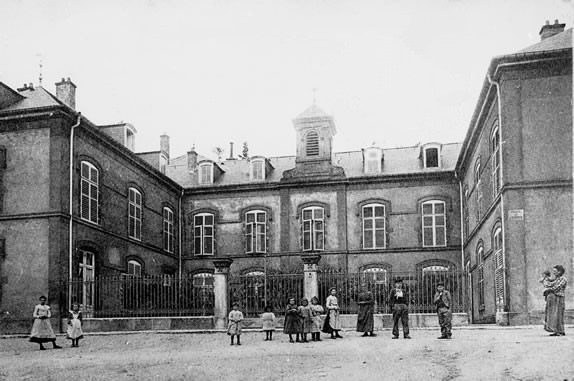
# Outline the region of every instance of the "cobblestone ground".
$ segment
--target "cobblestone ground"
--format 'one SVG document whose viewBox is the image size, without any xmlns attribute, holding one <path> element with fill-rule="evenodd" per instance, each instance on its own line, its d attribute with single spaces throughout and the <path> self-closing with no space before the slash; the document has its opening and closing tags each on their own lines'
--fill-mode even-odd
<svg viewBox="0 0 574 381">
<path fill-rule="evenodd" d="M 37 345 L 24 338 L 0 338 L 0 380 L 289 380 L 574 380 L 574 327 L 568 327 L 566 337 L 550 337 L 540 327 L 506 328 L 493 327 L 482 329 L 470 327 L 453 330 L 453 340 L 437 340 L 438 330 L 411 330 L 412 340 L 391 340 L 390 331 L 378 331 L 376 337 L 363 337 L 352 331 L 343 332 L 344 339 L 331 340 L 324 334 L 321 342 L 299 343 L 291 344 L 285 336 L 277 331 L 272 342 L 264 341 L 264 334 L 260 332 L 244 332 L 241 346 L 230 346 L 226 333 L 153 333 L 89 335 L 80 343 L 80 348 L 71 348 L 62 335 L 57 340 L 63 349 L 39 351 Z"/>
</svg>

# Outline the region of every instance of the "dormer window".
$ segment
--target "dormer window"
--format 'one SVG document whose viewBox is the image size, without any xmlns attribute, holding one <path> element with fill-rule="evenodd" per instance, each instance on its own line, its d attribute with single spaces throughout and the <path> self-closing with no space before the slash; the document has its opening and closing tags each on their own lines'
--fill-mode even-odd
<svg viewBox="0 0 574 381">
<path fill-rule="evenodd" d="M 264 180 L 265 178 L 265 160 L 263 159 L 255 159 L 257 160 L 252 160 L 250 163 L 250 176 L 251 180 Z"/>
<path fill-rule="evenodd" d="M 199 165 L 199 184 L 212 184 L 213 182 L 213 163 L 209 162 L 207 163 L 203 163 Z"/>
<path fill-rule="evenodd" d="M 126 128 L 126 147 L 132 151 L 135 151 L 135 135 L 134 131 L 129 128 Z"/>
<path fill-rule="evenodd" d="M 440 144 L 429 144 L 422 147 L 422 157 L 424 168 L 440 168 L 440 162 L 441 164 L 440 156 L 441 148 Z"/>
<path fill-rule="evenodd" d="M 382 149 L 377 147 L 371 147 L 363 150 L 364 174 L 376 174 L 381 173 L 382 169 L 383 153 Z"/>
<path fill-rule="evenodd" d="M 307 134 L 306 139 L 306 156 L 319 156 L 319 136 L 317 132 L 315 131 L 311 131 Z"/>
</svg>

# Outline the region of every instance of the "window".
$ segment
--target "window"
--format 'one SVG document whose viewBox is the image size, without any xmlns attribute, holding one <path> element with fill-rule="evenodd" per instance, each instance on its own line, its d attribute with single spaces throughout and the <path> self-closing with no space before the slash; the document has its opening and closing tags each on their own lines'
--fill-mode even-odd
<svg viewBox="0 0 574 381">
<path fill-rule="evenodd" d="M 383 154 L 381 149 L 377 147 L 371 147 L 363 150 L 364 169 L 364 173 L 369 174 L 377 174 L 381 172 Z"/>
<path fill-rule="evenodd" d="M 166 174 L 166 169 L 168 161 L 168 159 L 165 155 L 161 154 L 160 157 L 160 171 L 162 174 Z"/>
<path fill-rule="evenodd" d="M 425 168 L 438 168 L 439 166 L 439 150 L 440 149 L 432 147 L 434 148 L 428 148 L 424 149 L 424 160 Z"/>
<path fill-rule="evenodd" d="M 492 165 L 492 176 L 493 192 L 493 196 L 496 197 L 500 191 L 501 185 L 501 171 L 500 164 L 501 160 L 500 141 L 500 135 L 498 125 L 496 125 L 493 131 L 491 138 Z"/>
<path fill-rule="evenodd" d="M 477 250 L 477 255 L 478 277 L 478 295 L 479 309 L 483 310 L 485 308 L 484 303 L 484 251 L 482 243 L 479 243 Z"/>
<path fill-rule="evenodd" d="M 194 255 L 214 255 L 214 215 L 207 213 L 202 213 L 194 215 Z"/>
<path fill-rule="evenodd" d="M 140 192 L 134 188 L 130 188 L 129 191 L 129 237 L 139 240 L 141 240 L 142 232 L 141 233 L 142 225 L 142 197 Z"/>
<path fill-rule="evenodd" d="M 446 224 L 445 201 L 427 201 L 422 204 L 422 219 L 423 241 L 423 247 L 429 247 L 446 246 Z"/>
<path fill-rule="evenodd" d="M 265 211 L 258 210 L 256 211 L 251 211 L 246 213 L 245 218 L 246 249 L 246 253 L 266 253 L 266 230 L 267 228 L 266 223 L 267 219 Z"/>
<path fill-rule="evenodd" d="M 6 169 L 7 167 L 7 153 L 6 148 L 2 147 L 0 147 L 0 169 Z"/>
<path fill-rule="evenodd" d="M 259 160 L 255 160 L 251 161 L 251 179 L 254 180 L 264 180 L 265 178 L 265 164 L 264 160 L 260 159 Z"/>
<path fill-rule="evenodd" d="M 93 311 L 95 291 L 95 254 L 91 251 L 79 249 L 79 278 L 82 282 L 81 290 L 79 290 L 81 294 L 77 299 L 82 304 L 83 310 L 89 312 Z"/>
<path fill-rule="evenodd" d="M 198 273 L 193 275 L 193 293 L 192 300 L 195 301 L 194 305 L 203 309 L 206 313 L 210 311 L 213 313 L 214 299 L 214 278 L 212 273 L 203 272 L 205 273 Z"/>
<path fill-rule="evenodd" d="M 383 284 L 387 284 L 389 280 L 388 273 L 388 269 L 381 267 L 371 267 L 364 270 L 363 269 L 363 273 L 365 277 L 365 281 L 368 283 Z"/>
<path fill-rule="evenodd" d="M 502 311 L 504 307 L 504 288 L 504 268 L 502 234 L 502 230 L 500 226 L 494 228 L 492 240 L 493 244 L 495 272 L 495 285 L 496 305 L 498 311 Z"/>
<path fill-rule="evenodd" d="M 476 218 L 477 222 L 480 221 L 482 201 L 481 185 L 480 178 L 481 180 L 480 174 L 481 166 L 480 162 L 480 158 L 478 158 L 475 165 L 475 189 L 476 211 Z"/>
<path fill-rule="evenodd" d="M 126 128 L 126 147 L 132 151 L 135 151 L 135 136 L 134 131 L 128 128 Z"/>
<path fill-rule="evenodd" d="M 319 154 L 319 137 L 317 132 L 316 131 L 312 131 L 307 134 L 306 139 L 306 155 L 309 156 L 318 156 Z"/>
<path fill-rule="evenodd" d="M 128 261 L 127 274 L 130 276 L 137 277 L 141 277 L 142 273 L 142 267 L 140 263 L 138 261 L 134 260 L 130 260 Z"/>
<path fill-rule="evenodd" d="M 199 169 L 200 174 L 199 183 L 202 184 L 212 184 L 213 182 L 213 164 L 211 163 L 203 163 L 205 164 L 200 164 Z"/>
<path fill-rule="evenodd" d="M 81 190 L 80 205 L 80 209 L 81 219 L 98 224 L 99 208 L 99 178 L 98 180 L 99 171 L 95 166 L 88 162 L 82 160 L 81 165 L 81 182 L 80 186 Z"/>
<path fill-rule="evenodd" d="M 302 218 L 303 224 L 302 228 L 303 236 L 303 251 L 320 250 L 324 250 L 324 209 L 321 207 L 309 207 L 302 210 Z"/>
<path fill-rule="evenodd" d="M 163 247 L 167 252 L 174 253 L 174 242 L 175 244 L 174 235 L 174 214 L 172 210 L 167 207 L 163 207 Z"/>
<path fill-rule="evenodd" d="M 362 207 L 363 229 L 363 248 L 368 249 L 385 248 L 386 244 L 385 235 L 385 206 L 380 204 L 369 204 Z"/>
<path fill-rule="evenodd" d="M 463 215 L 464 225 L 464 238 L 468 240 L 469 234 L 469 205 L 470 197 L 468 187 L 465 187 L 464 197 L 463 202 L 463 209 L 464 217 Z"/>
</svg>

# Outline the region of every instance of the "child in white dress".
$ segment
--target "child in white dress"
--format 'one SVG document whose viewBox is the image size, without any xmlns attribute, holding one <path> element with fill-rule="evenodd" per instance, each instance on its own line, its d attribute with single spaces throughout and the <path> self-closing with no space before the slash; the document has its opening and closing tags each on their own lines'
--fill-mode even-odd
<svg viewBox="0 0 574 381">
<path fill-rule="evenodd" d="M 243 315 L 241 311 L 239 311 L 239 303 L 233 303 L 232 310 L 229 314 L 228 321 L 228 329 L 227 334 L 231 336 L 231 342 L 230 346 L 234 344 L 234 337 L 237 336 L 237 345 L 241 345 L 240 338 L 242 330 L 242 325 Z"/>
<path fill-rule="evenodd" d="M 265 342 L 266 341 L 271 341 L 272 339 L 272 335 L 275 330 L 276 317 L 272 311 L 272 307 L 270 306 L 266 306 L 263 314 L 261 315 L 263 330 L 266 334 Z"/>
<path fill-rule="evenodd" d="M 79 347 L 79 339 L 83 338 L 82 323 L 82 315 L 78 304 L 74 303 L 72 306 L 72 310 L 69 313 L 68 321 L 67 336 L 68 339 L 72 340 L 72 347 Z"/>
</svg>

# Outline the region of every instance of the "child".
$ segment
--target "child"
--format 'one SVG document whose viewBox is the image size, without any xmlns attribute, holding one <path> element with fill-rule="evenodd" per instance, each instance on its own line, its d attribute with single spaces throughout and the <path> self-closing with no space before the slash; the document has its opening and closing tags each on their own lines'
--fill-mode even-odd
<svg viewBox="0 0 574 381">
<path fill-rule="evenodd" d="M 311 325 L 311 329 L 312 341 L 322 341 L 320 338 L 320 331 L 322 326 L 322 322 L 321 315 L 324 311 L 323 307 L 319 303 L 318 298 L 314 296 L 311 300 L 311 309 L 313 317 L 312 318 L 313 324 Z"/>
<path fill-rule="evenodd" d="M 548 287 L 551 281 L 552 281 L 551 274 L 549 270 L 547 270 L 543 272 L 543 277 L 539 281 L 545 288 L 543 292 L 543 295 L 546 301 L 548 294 L 552 293 L 552 290 Z"/>
<path fill-rule="evenodd" d="M 283 332 L 289 335 L 289 339 L 290 343 L 294 343 L 293 339 L 292 334 L 296 334 L 296 342 L 300 342 L 299 336 L 301 332 L 301 320 L 299 315 L 298 308 L 295 303 L 295 299 L 290 297 L 289 302 L 286 308 L 286 313 L 284 323 L 284 328 Z"/>
<path fill-rule="evenodd" d="M 79 306 L 77 303 L 73 303 L 71 312 L 69 311 L 68 323 L 67 334 L 67 338 L 72 340 L 72 347 L 79 347 L 79 339 L 83 338 L 82 323 L 82 314 L 79 310 Z"/>
<path fill-rule="evenodd" d="M 42 343 L 48 342 L 52 342 L 54 349 L 62 348 L 56 344 L 56 337 L 54 333 L 49 319 L 51 316 L 50 307 L 46 304 L 47 298 L 43 295 L 39 298 L 40 304 L 36 305 L 32 316 L 35 318 L 30 337 L 30 341 L 33 342 L 39 343 L 40 347 L 40 350 L 46 350 Z"/>
<path fill-rule="evenodd" d="M 272 311 L 272 307 L 268 305 L 268 306 L 265 307 L 264 312 L 261 317 L 263 326 L 263 330 L 266 334 L 265 342 L 266 341 L 272 341 L 272 335 L 274 330 L 275 332 L 275 322 L 276 318 L 273 312 Z"/>
<path fill-rule="evenodd" d="M 228 325 L 228 329 L 227 333 L 231 336 L 231 341 L 230 345 L 234 345 L 234 337 L 237 336 L 237 345 L 241 345 L 240 338 L 242 330 L 241 323 L 243 319 L 243 315 L 241 311 L 239 311 L 239 305 L 236 301 L 232 306 L 232 310 L 229 314 L 228 321 L 229 319 Z"/>
<path fill-rule="evenodd" d="M 311 329 L 313 324 L 313 313 L 307 299 L 303 298 L 301 301 L 301 306 L 298 307 L 299 317 L 300 315 L 301 322 L 302 342 L 308 342 L 307 337 L 307 333 L 311 333 Z"/>
</svg>

